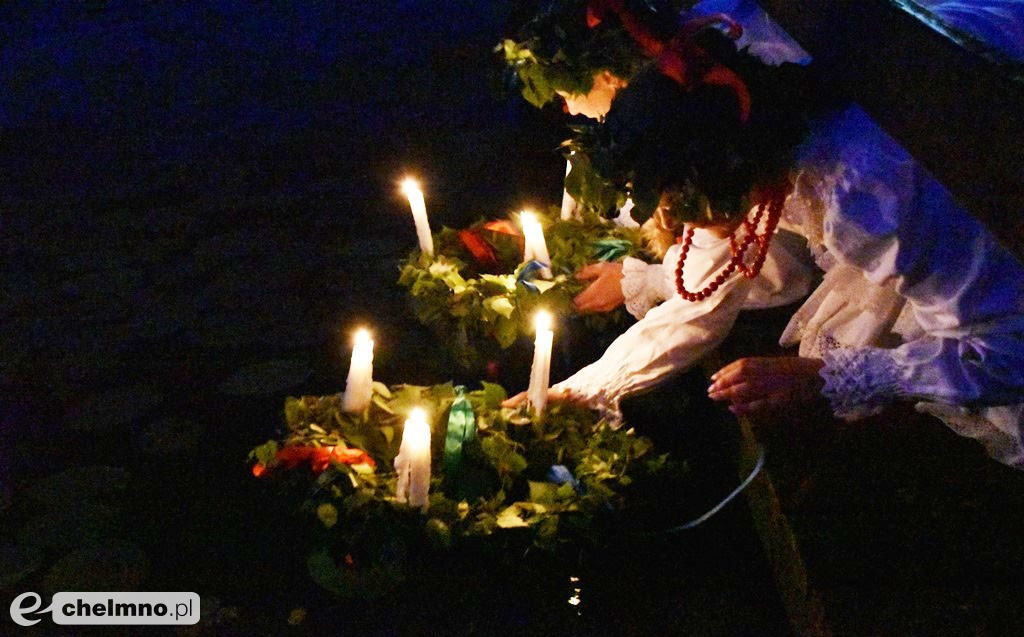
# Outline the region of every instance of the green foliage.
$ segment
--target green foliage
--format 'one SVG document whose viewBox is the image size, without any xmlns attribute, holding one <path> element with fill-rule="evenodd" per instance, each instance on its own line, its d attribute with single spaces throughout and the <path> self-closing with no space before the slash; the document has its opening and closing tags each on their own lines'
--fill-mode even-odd
<svg viewBox="0 0 1024 637">
<path fill-rule="evenodd" d="M 495 49 L 503 58 L 509 72 L 519 86 L 525 99 L 538 108 L 555 99 L 557 90 L 573 94 L 586 94 L 591 90 L 595 74 L 606 70 L 621 78 L 629 79 L 648 58 L 643 49 L 612 12 L 606 12 L 600 23 L 589 23 L 588 15 L 591 3 L 586 0 L 549 0 L 543 3 L 536 15 L 515 34 L 515 39 L 504 39 Z M 644 0 L 627 3 L 631 15 L 642 23 L 658 37 L 665 39 L 675 31 L 681 8 L 693 3 L 676 0 Z"/>
<path fill-rule="evenodd" d="M 465 442 L 461 466 L 456 476 L 445 476 L 442 448 L 448 416 L 455 394 L 451 385 L 375 387 L 373 402 L 365 414 L 352 415 L 341 412 L 339 395 L 288 398 L 285 407 L 287 436 L 257 447 L 250 455 L 274 470 L 276 452 L 291 445 L 360 447 L 376 461 L 375 470 L 334 461 L 318 476 L 298 468 L 281 476 L 302 486 L 302 508 L 319 529 L 320 542 L 309 559 L 309 572 L 323 587 L 345 597 L 373 597 L 387 592 L 403 579 L 414 547 L 436 552 L 447 550 L 470 538 L 482 538 L 497 546 L 522 540 L 524 532 L 534 546 L 549 550 L 567 542 L 577 542 L 599 529 L 594 518 L 624 506 L 633 479 L 663 475 L 669 465 L 654 456 L 651 442 L 625 429 L 613 430 L 593 412 L 567 403 L 553 403 L 541 420 L 531 420 L 522 413 L 499 406 L 506 393 L 500 385 L 485 383 L 482 389 L 465 393 L 477 417 L 477 436 Z M 401 438 L 401 422 L 414 405 L 428 411 L 434 460 L 428 512 L 424 513 L 395 500 L 397 477 L 392 467 Z M 550 480 L 548 473 L 555 464 L 566 466 L 574 481 L 558 484 Z"/>
<path fill-rule="evenodd" d="M 542 224 L 551 261 L 552 279 L 532 278 L 527 285 L 517 280 L 521 272 L 522 247 L 517 237 L 487 230 L 483 220 L 465 230 L 479 237 L 493 252 L 495 263 L 481 263 L 468 249 L 456 230 L 445 228 L 435 235 L 435 256 L 431 258 L 415 250 L 401 267 L 398 283 L 409 290 L 413 311 L 420 322 L 433 328 L 463 367 L 469 369 L 479 364 L 485 353 L 508 348 L 521 337 L 530 338 L 533 333 L 532 317 L 542 307 L 557 317 L 567 317 L 576 313 L 571 300 L 588 284 L 573 277 L 576 271 L 607 253 L 607 239 L 620 240 L 629 248 L 615 252 L 615 257 L 640 256 L 641 240 L 637 231 L 614 225 L 589 212 L 580 220 L 560 220 L 558 209 L 553 208 L 538 217 Z M 586 328 L 597 332 L 613 329 L 620 332 L 630 319 L 622 308 L 607 314 L 588 315 L 584 323 Z"/>
</svg>

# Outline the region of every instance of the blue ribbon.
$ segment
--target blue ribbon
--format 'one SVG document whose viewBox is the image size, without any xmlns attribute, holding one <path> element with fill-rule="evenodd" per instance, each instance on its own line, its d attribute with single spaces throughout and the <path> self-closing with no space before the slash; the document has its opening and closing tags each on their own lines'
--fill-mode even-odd
<svg viewBox="0 0 1024 637">
<path fill-rule="evenodd" d="M 540 271 L 550 266 L 537 260 L 531 260 L 522 266 L 516 278 L 517 283 L 522 285 L 530 291 L 535 293 L 539 292 L 539 288 L 530 281 L 539 275 Z"/>
<path fill-rule="evenodd" d="M 548 481 L 560 486 L 567 483 L 570 484 L 577 494 L 583 495 L 583 487 L 566 466 L 562 465 L 552 465 L 549 469 L 546 476 Z"/>
<path fill-rule="evenodd" d="M 659 534 L 667 534 L 692 529 L 704 523 L 716 514 L 738 495 L 744 491 L 759 473 L 763 467 L 765 460 L 765 451 L 763 446 L 759 445 L 758 450 L 759 455 L 754 467 L 751 472 L 743 482 L 720 502 L 701 516 L 683 524 L 660 531 Z"/>
</svg>

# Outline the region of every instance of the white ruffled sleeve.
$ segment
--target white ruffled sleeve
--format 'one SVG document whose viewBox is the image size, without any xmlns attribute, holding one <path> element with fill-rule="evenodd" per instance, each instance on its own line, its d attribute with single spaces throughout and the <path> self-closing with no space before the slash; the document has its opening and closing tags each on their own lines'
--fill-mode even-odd
<svg viewBox="0 0 1024 637">
<path fill-rule="evenodd" d="M 567 379 L 553 386 L 553 390 L 566 390 L 590 407 L 599 411 L 613 423 L 621 422 L 620 402 L 624 397 L 655 386 L 670 374 L 685 371 L 721 342 L 728 333 L 744 303 L 750 287 L 750 280 L 734 275 L 709 298 L 696 302 L 685 301 L 676 294 L 660 305 L 648 311 L 642 320 L 632 326 L 612 343 L 599 360 L 583 368 Z M 711 239 L 699 230 L 689 253 L 684 274 L 688 289 L 703 289 L 715 276 L 731 257 L 728 239 Z M 667 264 L 676 262 L 669 253 Z M 665 269 L 659 268 L 663 280 Z"/>
<path fill-rule="evenodd" d="M 678 259 L 679 245 L 669 247 L 662 264 L 649 264 L 639 259 L 628 257 L 624 259 L 623 264 L 621 285 L 625 306 L 628 312 L 639 320 L 643 318 L 649 310 L 669 298 L 674 293 L 668 282 L 668 274 Z"/>
<path fill-rule="evenodd" d="M 976 220 L 954 202 L 951 195 L 859 109 L 851 109 L 831 123 L 830 142 L 837 158 L 830 180 L 835 189 L 823 223 L 826 245 L 839 261 L 859 269 L 871 284 L 892 286 L 899 295 L 907 299 L 922 330 L 921 336 L 893 349 L 861 348 L 828 352 L 824 356 L 825 393 L 838 415 L 853 418 L 865 415 L 898 397 L 975 407 L 1018 403 L 1024 401 L 1024 268 Z"/>
</svg>

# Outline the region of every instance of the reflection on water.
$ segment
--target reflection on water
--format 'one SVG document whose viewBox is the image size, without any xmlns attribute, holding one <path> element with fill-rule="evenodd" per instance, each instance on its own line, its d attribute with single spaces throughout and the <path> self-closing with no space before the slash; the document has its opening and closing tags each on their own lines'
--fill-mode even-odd
<svg viewBox="0 0 1024 637">
<path fill-rule="evenodd" d="M 572 587 L 572 594 L 568 600 L 568 605 L 575 607 L 577 616 L 582 616 L 583 613 L 581 591 L 581 581 L 579 576 L 570 576 L 569 581 Z"/>
</svg>

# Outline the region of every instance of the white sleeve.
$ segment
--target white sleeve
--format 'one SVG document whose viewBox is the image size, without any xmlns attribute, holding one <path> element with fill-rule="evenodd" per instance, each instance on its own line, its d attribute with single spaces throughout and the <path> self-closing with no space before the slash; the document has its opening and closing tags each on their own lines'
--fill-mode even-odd
<svg viewBox="0 0 1024 637">
<path fill-rule="evenodd" d="M 724 339 L 742 308 L 751 283 L 743 276 L 732 276 L 708 298 L 697 302 L 685 301 L 675 293 L 669 300 L 647 312 L 645 316 L 613 342 L 599 360 L 585 367 L 569 378 L 555 385 L 554 390 L 567 390 L 614 422 L 621 418 L 620 401 L 628 395 L 653 387 L 669 375 L 689 368 Z M 701 290 L 729 260 L 728 240 L 714 242 L 710 248 L 703 249 L 695 243 L 686 264 L 685 276 L 688 289 Z"/>
<path fill-rule="evenodd" d="M 786 230 L 778 230 L 770 242 L 764 263 L 759 274 L 753 281 L 743 309 L 762 309 L 781 306 L 793 303 L 807 296 L 818 271 L 807 247 L 806 238 Z"/>
<path fill-rule="evenodd" d="M 825 355 L 822 375 L 826 381 L 825 392 L 838 416 L 855 417 L 871 413 L 896 397 L 970 406 L 1005 405 L 1024 401 L 1024 267 L 973 218 L 953 201 L 951 195 L 902 149 L 857 109 L 851 109 L 837 126 L 835 137 L 837 149 L 834 204 L 827 209 L 824 225 L 826 246 L 839 260 L 858 268 L 871 283 L 893 286 L 911 304 L 924 335 L 893 349 L 867 348 L 834 351 Z"/>
<path fill-rule="evenodd" d="M 669 248 L 662 263 L 649 264 L 639 259 L 628 257 L 623 261 L 622 278 L 621 286 L 626 310 L 637 319 L 642 319 L 650 309 L 668 299 L 673 293 L 669 283 L 669 277 L 678 258 L 679 246 L 675 245 Z"/>
</svg>

